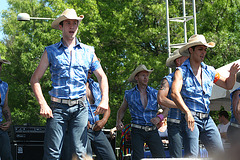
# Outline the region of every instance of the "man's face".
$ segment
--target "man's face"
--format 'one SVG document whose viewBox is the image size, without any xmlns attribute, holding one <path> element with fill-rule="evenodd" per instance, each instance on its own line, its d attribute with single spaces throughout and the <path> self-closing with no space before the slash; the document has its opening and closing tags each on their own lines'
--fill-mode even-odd
<svg viewBox="0 0 240 160">
<path fill-rule="evenodd" d="M 192 59 L 197 62 L 202 62 L 204 60 L 206 53 L 207 47 L 203 45 L 199 45 L 194 47 L 196 48 L 193 50 L 193 48 L 189 48 L 190 54 Z"/>
<path fill-rule="evenodd" d="M 223 121 L 222 122 L 223 116 L 218 116 L 219 123 L 222 123 Z"/>
<path fill-rule="evenodd" d="M 150 73 L 146 71 L 142 71 L 138 73 L 135 77 L 136 81 L 137 79 L 138 84 L 140 84 L 147 85 L 149 80 L 149 77 Z"/>
<path fill-rule="evenodd" d="M 64 20 L 63 23 L 63 25 L 59 25 L 60 30 L 62 30 L 63 37 L 65 37 L 69 39 L 71 39 L 75 38 L 76 35 L 78 30 L 78 20 L 73 20 L 67 19 L 69 20 Z"/>
</svg>

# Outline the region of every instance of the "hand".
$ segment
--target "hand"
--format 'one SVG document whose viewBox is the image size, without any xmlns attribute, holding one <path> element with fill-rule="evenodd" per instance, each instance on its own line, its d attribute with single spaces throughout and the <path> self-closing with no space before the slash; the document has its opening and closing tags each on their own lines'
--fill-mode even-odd
<svg viewBox="0 0 240 160">
<path fill-rule="evenodd" d="M 158 116 L 155 117 L 150 120 L 156 127 L 158 123 L 160 123 L 161 120 Z"/>
<path fill-rule="evenodd" d="M 188 127 L 192 132 L 194 129 L 195 120 L 194 119 L 191 113 L 192 112 L 188 112 L 185 116 L 186 121 L 187 121 Z"/>
<path fill-rule="evenodd" d="M 8 121 L 0 125 L 0 130 L 1 128 L 4 132 L 5 131 L 10 127 L 11 123 L 12 122 Z"/>
<path fill-rule="evenodd" d="M 117 122 L 116 126 L 117 130 L 122 130 L 124 127 L 123 123 L 121 122 L 123 121 L 118 121 L 120 122 Z"/>
<path fill-rule="evenodd" d="M 231 67 L 229 71 L 231 73 L 229 74 L 234 74 L 234 75 L 240 70 L 239 66 L 240 66 L 238 63 L 234 63 Z"/>
<path fill-rule="evenodd" d="M 102 107 L 99 105 L 95 111 L 95 113 L 94 111 L 95 116 L 101 114 L 103 114 L 108 110 L 106 109 L 103 107 Z"/>
<path fill-rule="evenodd" d="M 106 122 L 105 121 L 101 119 L 102 120 L 96 121 L 94 126 L 93 131 L 99 131 L 100 130 L 105 126 Z"/>
<path fill-rule="evenodd" d="M 115 127 L 110 130 L 110 135 L 111 139 L 113 139 L 117 136 L 116 135 L 117 128 Z"/>
<path fill-rule="evenodd" d="M 44 105 L 40 106 L 40 114 L 42 117 L 49 118 L 53 118 L 53 116 L 51 108 L 46 104 L 47 105 Z"/>
</svg>

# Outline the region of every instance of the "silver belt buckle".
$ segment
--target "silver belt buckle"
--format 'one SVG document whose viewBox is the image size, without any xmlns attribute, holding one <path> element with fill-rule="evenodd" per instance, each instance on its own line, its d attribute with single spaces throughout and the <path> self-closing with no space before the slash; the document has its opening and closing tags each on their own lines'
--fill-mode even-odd
<svg viewBox="0 0 240 160">
<path fill-rule="evenodd" d="M 71 106 L 73 106 L 75 101 L 76 100 L 70 100 L 69 98 L 68 103 L 68 105 Z"/>
<path fill-rule="evenodd" d="M 149 126 L 145 126 L 145 131 L 151 131 L 153 129 Z"/>
</svg>

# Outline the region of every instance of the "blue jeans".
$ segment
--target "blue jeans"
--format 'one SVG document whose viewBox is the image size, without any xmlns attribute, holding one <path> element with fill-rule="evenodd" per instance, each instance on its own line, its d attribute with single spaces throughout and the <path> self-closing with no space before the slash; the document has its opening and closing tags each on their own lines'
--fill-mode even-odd
<svg viewBox="0 0 240 160">
<path fill-rule="evenodd" d="M 169 144 L 169 148 L 170 156 L 173 158 L 181 158 L 182 156 L 182 149 L 183 147 L 182 142 L 181 127 L 180 123 L 167 122 L 168 134 Z"/>
<path fill-rule="evenodd" d="M 53 115 L 53 118 L 48 118 L 47 121 L 45 134 L 44 145 L 44 155 L 43 159 L 46 160 L 58 160 L 60 156 L 61 151 L 66 130 L 68 130 L 70 145 L 73 151 L 80 159 L 83 158 L 86 153 L 87 137 L 87 126 L 88 116 L 87 101 L 83 101 L 82 103 L 77 105 L 71 106 L 64 104 L 53 102 L 51 103 L 51 107 Z"/>
<path fill-rule="evenodd" d="M 132 159 L 135 160 L 139 160 L 143 158 L 144 158 L 144 141 L 148 145 L 151 152 L 153 158 L 163 158 L 167 157 L 165 155 L 164 149 L 161 138 L 158 133 L 158 131 L 157 129 L 152 131 L 147 131 L 140 129 L 139 129 L 132 127 L 131 130 L 131 143 L 132 147 L 131 147 L 133 152 L 132 153 Z"/>
<path fill-rule="evenodd" d="M 194 130 L 192 131 L 189 129 L 186 121 L 184 115 L 181 116 L 183 116 L 181 122 L 183 134 L 184 144 L 184 155 L 188 157 L 197 157 L 199 153 L 199 138 L 206 148 L 208 152 L 212 157 L 214 153 L 215 154 L 218 154 L 224 151 L 222 142 L 220 134 L 214 122 L 210 116 L 206 118 L 202 119 L 196 116 L 194 116 L 195 123 L 194 126 Z"/>
<path fill-rule="evenodd" d="M 98 160 L 116 160 L 116 158 L 114 152 L 110 143 L 106 136 L 103 132 L 104 131 L 93 131 L 92 129 L 88 129 L 88 137 L 87 154 L 91 156 L 92 156 L 92 150 L 96 155 Z"/>
<path fill-rule="evenodd" d="M 0 129 L 0 159 L 3 160 L 11 160 L 13 159 L 11 153 L 11 149 L 9 137 L 7 131 L 4 131 Z"/>
</svg>

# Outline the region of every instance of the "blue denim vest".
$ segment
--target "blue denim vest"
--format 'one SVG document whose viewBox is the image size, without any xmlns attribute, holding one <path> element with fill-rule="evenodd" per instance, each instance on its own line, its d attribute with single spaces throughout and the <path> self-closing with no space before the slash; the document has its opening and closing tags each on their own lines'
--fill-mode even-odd
<svg viewBox="0 0 240 160">
<path fill-rule="evenodd" d="M 90 69 L 93 71 L 101 67 L 99 61 L 93 62 L 94 54 L 94 48 L 85 44 L 81 43 L 76 39 L 76 45 L 74 46 L 71 55 L 67 47 L 63 44 L 62 40 L 59 42 L 45 48 L 47 52 L 50 69 L 52 84 L 53 89 L 49 93 L 51 96 L 63 99 L 77 99 L 86 95 L 86 86 L 88 70 Z"/>
<path fill-rule="evenodd" d="M 0 81 L 0 90 L 1 96 L 0 111 L 0 121 L 1 123 L 3 119 L 2 115 L 3 117 L 2 112 L 2 108 L 5 102 L 6 94 L 8 90 L 8 84 L 5 82 L 1 80 Z"/>
</svg>

